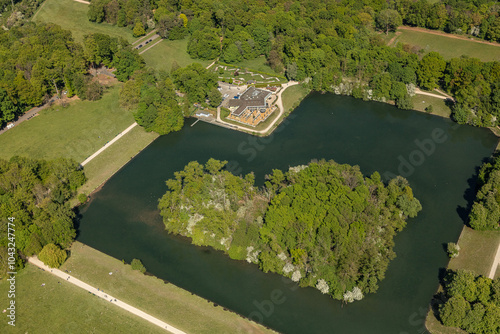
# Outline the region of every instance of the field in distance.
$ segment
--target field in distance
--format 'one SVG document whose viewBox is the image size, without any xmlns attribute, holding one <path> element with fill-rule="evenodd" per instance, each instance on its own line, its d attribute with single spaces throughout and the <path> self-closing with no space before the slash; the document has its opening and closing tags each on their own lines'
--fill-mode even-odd
<svg viewBox="0 0 500 334">
<path fill-rule="evenodd" d="M 463 55 L 471 57 L 477 58 L 483 61 L 500 61 L 500 44 L 494 45 L 478 42 L 474 40 L 464 39 L 460 36 L 449 34 L 439 34 L 439 32 L 425 29 L 415 29 L 408 27 L 401 27 L 390 39 L 390 45 L 394 45 L 401 43 L 412 45 L 424 50 L 427 53 L 433 51 L 439 52 L 445 59 L 458 58 Z"/>
</svg>

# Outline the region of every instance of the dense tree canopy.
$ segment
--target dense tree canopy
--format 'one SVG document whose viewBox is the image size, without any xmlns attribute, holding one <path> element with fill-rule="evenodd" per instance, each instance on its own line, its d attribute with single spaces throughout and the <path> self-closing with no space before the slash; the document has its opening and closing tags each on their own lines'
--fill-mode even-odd
<svg viewBox="0 0 500 334">
<path fill-rule="evenodd" d="M 0 246 L 0 256 L 4 257 L 7 244 L 7 217 L 15 217 L 16 249 L 25 256 L 29 256 L 39 253 L 46 244 L 54 244 L 63 248 L 68 247 L 76 235 L 73 223 L 74 213 L 68 204 L 68 200 L 75 194 L 77 188 L 85 182 L 85 177 L 76 162 L 65 159 L 60 159 L 48 161 L 14 157 L 10 161 L 0 160 L 0 229 L 1 233 Z M 0 276 L 6 272 L 5 261 L 0 261 L 2 265 L 0 269 Z"/>
<path fill-rule="evenodd" d="M 181 129 L 184 123 L 182 111 L 176 98 L 175 88 L 170 78 L 156 74 L 151 70 L 141 70 L 134 73 L 130 80 L 125 83 L 120 93 L 120 101 L 122 106 L 135 111 L 134 116 L 139 125 L 143 126 L 148 131 L 154 131 L 160 134 L 167 134 L 173 131 L 177 131 Z"/>
<path fill-rule="evenodd" d="M 439 316 L 441 321 L 445 326 L 454 327 L 458 327 L 472 334 L 483 334 L 496 333 L 500 332 L 500 290 L 500 277 L 494 280 L 481 276 L 475 276 L 472 272 L 459 270 L 460 271 L 449 271 L 443 285 L 444 291 L 444 299 L 439 309 Z"/>
<path fill-rule="evenodd" d="M 285 173 L 277 169 L 269 176 L 264 188 L 260 189 L 254 187 L 254 174 L 238 177 L 223 169 L 227 162 L 211 159 L 204 165 L 192 161 L 181 171 L 175 173 L 175 179 L 167 180 L 168 192 L 159 200 L 159 207 L 168 231 L 190 237 L 196 245 L 208 245 L 226 252 L 234 259 L 246 259 L 250 262 L 258 263 L 262 270 L 275 272 L 289 277 L 303 286 L 314 286 L 335 298 L 350 301 L 362 298 L 362 294 L 376 291 L 390 261 L 395 255 L 393 251 L 393 236 L 405 226 L 407 217 L 416 215 L 421 209 L 419 201 L 414 197 L 407 181 L 401 177 L 391 180 L 387 187 L 382 183 L 379 174 L 375 173 L 370 177 L 363 177 L 358 167 L 323 161 L 293 168 Z"/>
<path fill-rule="evenodd" d="M 471 227 L 478 230 L 496 230 L 500 229 L 500 157 L 496 156 L 491 161 L 486 163 L 481 167 L 479 175 L 478 190 L 469 218 L 469 222 Z"/>
</svg>

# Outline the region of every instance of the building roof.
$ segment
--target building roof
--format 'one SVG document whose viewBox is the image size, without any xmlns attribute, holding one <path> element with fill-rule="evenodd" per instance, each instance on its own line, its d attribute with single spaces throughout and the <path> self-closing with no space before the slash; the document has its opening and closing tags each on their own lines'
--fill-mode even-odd
<svg viewBox="0 0 500 334">
<path fill-rule="evenodd" d="M 238 107 L 231 113 L 236 116 L 240 116 L 243 112 L 243 111 L 249 107 L 260 108 L 267 108 L 266 101 L 270 94 L 272 93 L 264 90 L 258 89 L 254 87 L 250 87 L 237 99 L 232 99 L 228 101 L 228 107 Z"/>
</svg>

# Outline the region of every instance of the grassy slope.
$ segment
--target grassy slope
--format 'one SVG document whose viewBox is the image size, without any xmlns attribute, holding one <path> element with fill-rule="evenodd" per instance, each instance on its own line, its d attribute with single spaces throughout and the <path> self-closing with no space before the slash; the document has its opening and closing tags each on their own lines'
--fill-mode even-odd
<svg viewBox="0 0 500 334">
<path fill-rule="evenodd" d="M 115 37 L 122 37 L 130 42 L 134 40 L 131 30 L 127 28 L 114 26 L 104 23 L 101 24 L 90 22 L 87 17 L 88 5 L 71 0 L 46 0 L 42 8 L 33 16 L 32 20 L 36 22 L 51 22 L 59 25 L 64 29 L 71 30 L 76 41 L 82 42 L 85 34 L 98 32 Z"/>
<path fill-rule="evenodd" d="M 211 303 L 169 283 L 165 283 L 161 280 L 152 276 L 147 276 L 132 270 L 129 265 L 125 265 L 120 261 L 76 241 L 71 248 L 71 256 L 61 269 L 71 271 L 74 276 L 96 287 L 100 288 L 118 298 L 188 333 L 267 333 L 271 332 L 256 324 L 248 321 L 233 313 L 223 310 L 221 306 L 216 307 Z M 109 271 L 113 271 L 113 275 L 109 275 Z"/>
<path fill-rule="evenodd" d="M 272 74 L 275 73 L 273 69 L 268 65 L 265 56 L 260 56 L 256 58 L 249 60 L 244 60 L 240 62 L 234 64 L 236 67 L 245 68 L 252 70 L 259 71 L 266 73 Z"/>
<path fill-rule="evenodd" d="M 145 60 L 147 65 L 156 69 L 170 71 L 174 60 L 181 68 L 195 62 L 201 63 L 205 67 L 209 65 L 212 61 L 208 61 L 190 58 L 187 52 L 188 37 L 182 40 L 164 40 L 160 43 L 141 55 Z"/>
<path fill-rule="evenodd" d="M 34 158 L 52 158 L 61 157 L 74 158 L 78 163 L 82 161 L 100 148 L 122 131 L 132 124 L 134 120 L 132 113 L 119 107 L 118 101 L 120 84 L 111 88 L 106 92 L 101 100 L 95 102 L 83 101 L 75 101 L 65 108 L 57 106 L 41 111 L 40 115 L 13 128 L 0 136 L 0 158 L 9 158 L 15 155 L 27 156 Z"/>
<path fill-rule="evenodd" d="M 437 51 L 446 59 L 457 58 L 463 55 L 478 58 L 484 61 L 500 60 L 500 47 L 476 42 L 431 34 L 425 32 L 404 30 L 399 30 L 400 35 L 396 39 L 393 44 L 402 43 L 419 46 L 426 51 L 424 52 Z"/>
<path fill-rule="evenodd" d="M 79 334 L 96 333 L 166 333 L 162 329 L 113 305 L 109 302 L 92 295 L 80 288 L 61 280 L 58 278 L 31 265 L 24 269 L 16 275 L 16 327 L 7 324 L 7 319 L 4 314 L 0 323 L 0 333 L 37 333 L 42 334 L 65 333 Z M 5 279 L 0 284 L 0 294 L 2 298 L 2 310 L 6 308 L 8 299 L 7 292 L 9 287 Z M 40 285 L 45 282 L 45 287 Z"/>
</svg>

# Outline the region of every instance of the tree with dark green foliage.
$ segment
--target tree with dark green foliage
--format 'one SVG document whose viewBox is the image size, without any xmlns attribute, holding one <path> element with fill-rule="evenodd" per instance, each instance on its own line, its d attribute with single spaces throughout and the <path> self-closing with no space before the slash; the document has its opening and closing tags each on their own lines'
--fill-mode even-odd
<svg viewBox="0 0 500 334">
<path fill-rule="evenodd" d="M 286 173 L 276 169 L 268 176 L 264 188 L 256 189 L 253 174 L 238 177 L 223 169 L 227 162 L 211 159 L 204 165 L 192 161 L 181 171 L 175 173 L 175 178 L 167 181 L 168 191 L 158 202 L 166 228 L 169 232 L 190 237 L 195 245 L 208 245 L 228 253 L 232 258 L 257 263 L 264 272 L 271 271 L 288 277 L 304 286 L 319 286 L 334 298 L 343 299 L 346 292 L 359 290 L 361 298 L 363 293 L 375 292 L 390 261 L 395 255 L 392 249 L 394 235 L 404 227 L 408 216 L 414 216 L 421 207 L 404 178 L 398 177 L 390 181 L 386 188 L 382 182 L 379 174 L 375 173 L 369 178 L 363 176 L 357 167 L 322 161 L 292 168 Z M 378 240 L 375 244 L 369 240 Z"/>
<path fill-rule="evenodd" d="M 496 155 L 491 161 L 486 163 L 481 167 L 479 175 L 479 187 L 476 198 L 469 216 L 469 223 L 472 228 L 478 230 L 496 230 L 500 229 L 500 158 Z"/>
<path fill-rule="evenodd" d="M 212 71 L 205 69 L 200 63 L 194 63 L 184 68 L 180 68 L 173 72 L 172 75 L 173 81 L 180 91 L 187 94 L 188 99 L 191 103 L 200 102 L 205 102 L 206 99 L 209 99 L 209 95 L 216 100 L 213 103 L 219 102 L 220 91 L 218 95 L 214 92 L 212 92 L 213 89 L 217 90 L 218 83 L 217 80 L 217 75 Z"/>
<path fill-rule="evenodd" d="M 480 334 L 498 333 L 500 330 L 500 297 L 500 278 L 493 280 L 483 276 L 475 276 L 473 272 L 463 270 L 455 271 L 449 270 L 443 283 L 444 295 L 445 300 L 442 300 L 438 310 L 439 318 L 444 326 L 457 327 L 467 331 L 467 333 Z"/>
<path fill-rule="evenodd" d="M 396 10 L 390 9 L 386 9 L 381 11 L 380 11 L 379 15 L 378 15 L 376 20 L 377 24 L 387 35 L 389 31 L 395 31 L 401 24 L 402 26 L 402 20 L 401 16 Z"/>
</svg>

